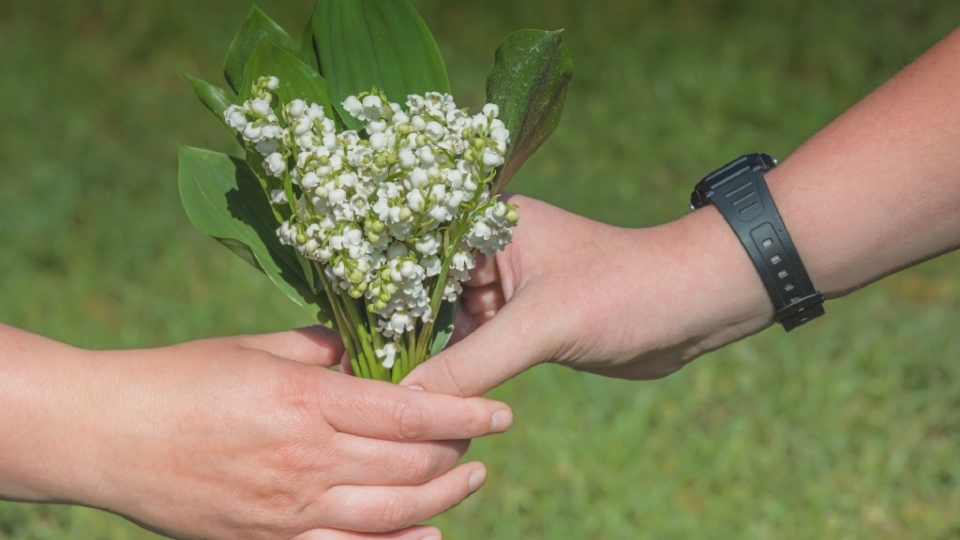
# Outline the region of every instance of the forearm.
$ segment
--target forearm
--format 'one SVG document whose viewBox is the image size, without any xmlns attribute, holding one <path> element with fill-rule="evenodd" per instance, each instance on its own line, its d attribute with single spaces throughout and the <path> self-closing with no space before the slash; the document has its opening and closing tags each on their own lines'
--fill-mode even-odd
<svg viewBox="0 0 960 540">
<path fill-rule="evenodd" d="M 960 99 L 960 31 L 956 31 L 814 136 L 765 176 L 773 197 L 815 286 L 828 298 L 837 298 L 894 272 L 960 247 Z M 662 295 L 668 313 L 675 313 L 678 329 L 668 343 L 680 343 L 677 356 L 684 362 L 773 324 L 773 306 L 742 244 L 714 207 L 709 206 L 655 230 L 657 244 L 670 246 L 667 275 L 658 277 L 670 287 L 656 289 L 640 282 L 637 287 Z M 651 245 L 642 230 L 636 243 Z"/>
<path fill-rule="evenodd" d="M 405 382 L 434 391 L 478 395 L 534 364 L 548 360 L 608 376 L 643 379 L 666 376 L 702 354 L 773 325 L 774 307 L 740 239 L 712 204 L 657 228 L 626 230 L 603 225 L 517 195 L 521 218 L 512 244 L 496 257 L 496 272 L 477 272 L 463 299 L 468 312 L 486 322 L 471 335 L 413 373 Z M 816 288 L 833 299 L 889 274 L 960 246 L 960 98 L 960 31 L 956 31 L 807 142 L 766 176 L 771 194 Z M 496 316 L 497 292 L 506 303 Z"/>
<path fill-rule="evenodd" d="M 828 298 L 839 297 L 896 271 L 960 247 L 960 99 L 960 30 L 955 32 L 815 135 L 766 176 L 770 191 L 815 286 Z M 706 207 L 666 227 L 679 243 L 698 247 L 699 269 L 708 268 L 723 286 L 703 290 L 701 296 L 712 305 L 712 333 L 753 320 L 748 326 L 755 332 L 773 321 L 772 303 L 757 300 L 766 296 L 743 248 L 714 207 Z M 707 281 L 691 275 L 689 283 Z"/>
<path fill-rule="evenodd" d="M 0 325 L 0 435 L 0 499 L 49 502 L 69 500 L 73 495 L 63 488 L 79 470 L 79 465 L 67 457 L 77 453 L 85 443 L 78 436 L 83 429 L 77 418 L 77 401 L 83 397 L 76 392 L 80 376 L 89 353 L 18 329 Z"/>
<path fill-rule="evenodd" d="M 768 175 L 771 192 L 816 286 L 828 297 L 840 296 L 898 270 L 957 248 L 960 243 L 960 60 L 960 30 L 953 33 L 812 138 Z"/>
</svg>

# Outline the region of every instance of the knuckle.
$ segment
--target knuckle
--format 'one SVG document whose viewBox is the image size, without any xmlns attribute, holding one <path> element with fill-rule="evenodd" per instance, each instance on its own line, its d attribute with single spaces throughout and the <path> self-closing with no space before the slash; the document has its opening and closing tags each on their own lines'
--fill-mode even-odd
<svg viewBox="0 0 960 540">
<path fill-rule="evenodd" d="M 491 425 L 489 413 L 486 413 L 484 406 L 476 401 L 477 398 L 467 398 L 465 405 L 457 416 L 455 424 L 460 438 L 470 438 L 477 437 L 489 434 Z"/>
<path fill-rule="evenodd" d="M 280 404 L 280 414 L 285 415 L 285 419 L 294 422 L 314 422 L 318 416 L 323 414 L 322 398 L 324 394 L 322 386 L 319 381 L 308 372 L 297 370 L 290 370 L 280 375 L 275 390 L 275 398 Z"/>
<path fill-rule="evenodd" d="M 399 439 L 412 440 L 420 438 L 425 433 L 427 420 L 425 412 L 421 407 L 415 404 L 410 399 L 402 399 L 395 402 L 393 413 L 393 419 Z"/>
<path fill-rule="evenodd" d="M 425 448 L 416 447 L 411 451 L 407 451 L 400 459 L 400 465 L 405 477 L 410 479 L 414 483 L 419 484 L 433 478 L 441 466 L 440 459 L 436 452 L 432 452 Z"/>
<path fill-rule="evenodd" d="M 399 494 L 392 494 L 385 499 L 377 511 L 377 527 L 384 532 L 392 531 L 405 528 L 415 523 L 414 512 L 414 504 L 410 499 Z"/>
</svg>

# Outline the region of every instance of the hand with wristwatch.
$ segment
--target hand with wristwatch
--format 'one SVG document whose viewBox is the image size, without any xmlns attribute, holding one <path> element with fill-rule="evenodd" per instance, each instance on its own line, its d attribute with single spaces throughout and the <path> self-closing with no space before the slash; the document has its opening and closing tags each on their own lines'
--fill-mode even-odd
<svg viewBox="0 0 960 540">
<path fill-rule="evenodd" d="M 837 298 L 897 271 L 960 247 L 960 98 L 960 29 L 955 31 L 808 140 L 780 164 L 766 154 L 745 154 L 705 177 L 695 187 L 690 201 L 694 211 L 678 220 L 652 228 L 627 229 L 604 225 L 521 195 L 510 198 L 522 216 L 512 244 L 494 259 L 479 262 L 466 289 L 453 345 L 409 374 L 404 384 L 447 393 L 478 396 L 531 366 L 548 361 L 611 377 L 647 379 L 668 375 L 701 355 L 779 323 L 788 332 L 824 315 L 823 300 Z M 828 316 L 813 324 L 830 324 Z"/>
</svg>

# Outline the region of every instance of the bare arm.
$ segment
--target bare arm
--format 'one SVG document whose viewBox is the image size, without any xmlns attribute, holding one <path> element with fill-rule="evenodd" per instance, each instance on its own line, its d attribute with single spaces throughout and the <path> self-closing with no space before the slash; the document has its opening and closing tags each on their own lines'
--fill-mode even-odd
<svg viewBox="0 0 960 540">
<path fill-rule="evenodd" d="M 483 399 L 464 399 L 415 391 L 347 376 L 325 369 L 339 360 L 343 350 L 335 333 L 319 328 L 273 334 L 198 341 L 159 349 L 91 352 L 77 349 L 0 324 L 0 498 L 23 501 L 62 502 L 105 509 L 175 538 L 311 540 L 380 538 L 415 540 L 440 537 L 435 528 L 411 526 L 460 502 L 483 483 L 486 470 L 477 462 L 455 467 L 473 436 L 506 430 L 513 418 L 506 405 Z"/>
<path fill-rule="evenodd" d="M 550 361 L 609 376 L 641 379 L 665 376 L 704 353 L 759 331 L 773 323 L 773 307 L 740 241 L 712 205 L 676 221 L 651 229 L 625 230 L 596 223 L 530 199 L 515 196 L 522 217 L 512 246 L 475 271 L 471 289 L 464 294 L 464 327 L 475 332 L 411 374 L 404 384 L 475 396 L 538 362 Z M 829 298 L 837 298 L 893 272 L 960 247 L 960 30 L 956 30 L 905 69 L 815 135 L 766 176 L 770 190 L 815 285 Z"/>
</svg>

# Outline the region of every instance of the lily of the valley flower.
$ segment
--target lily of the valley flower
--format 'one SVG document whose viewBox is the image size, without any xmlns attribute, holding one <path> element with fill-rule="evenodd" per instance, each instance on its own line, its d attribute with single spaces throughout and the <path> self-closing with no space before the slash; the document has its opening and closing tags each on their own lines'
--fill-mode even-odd
<svg viewBox="0 0 960 540">
<path fill-rule="evenodd" d="M 316 263 L 331 296 L 354 325 L 362 325 L 356 334 L 367 332 L 372 354 L 384 369 L 391 369 L 399 358 L 414 352 L 418 331 L 430 328 L 441 300 L 456 301 L 474 263 L 473 251 L 491 256 L 510 242 L 517 219 L 516 207 L 499 201 L 490 191 L 497 169 L 503 165 L 510 137 L 495 104 L 487 104 L 474 116 L 458 108 L 449 94 L 407 95 L 404 106 L 389 101 L 385 95 L 376 91 L 346 98 L 342 109 L 365 124 L 362 131 L 336 131 L 334 120 L 322 106 L 298 99 L 279 105 L 273 92 L 283 83 L 274 77 L 262 77 L 252 88 L 252 99 L 224 110 L 224 120 L 264 156 L 263 167 L 266 173 L 282 180 L 284 188 L 271 192 L 271 203 L 288 208 L 289 216 L 276 231 L 282 244 L 292 246 L 305 259 Z"/>
</svg>

